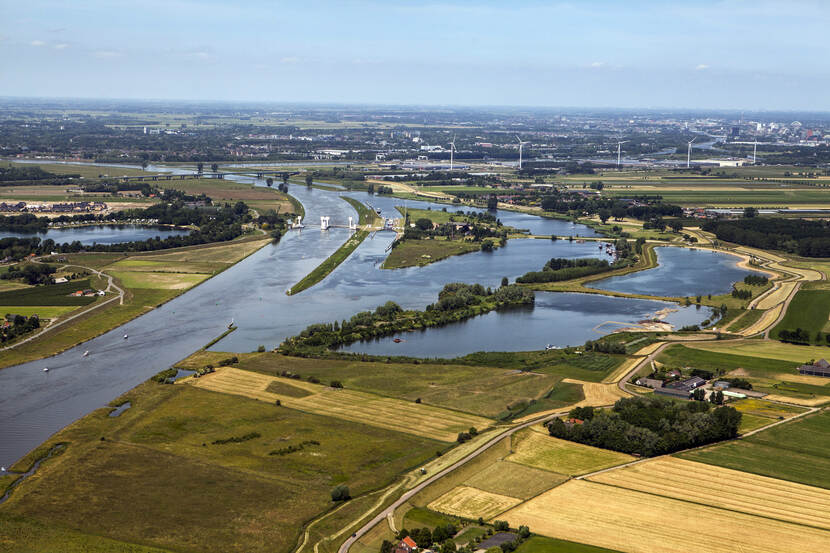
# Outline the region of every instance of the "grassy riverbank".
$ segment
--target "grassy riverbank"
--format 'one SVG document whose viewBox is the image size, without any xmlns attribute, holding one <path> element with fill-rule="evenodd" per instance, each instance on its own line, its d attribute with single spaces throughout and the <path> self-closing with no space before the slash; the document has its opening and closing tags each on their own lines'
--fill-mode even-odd
<svg viewBox="0 0 830 553">
<path fill-rule="evenodd" d="M 287 295 L 295 295 L 315 285 L 324 279 L 344 261 L 345 261 L 370 233 L 369 229 L 364 228 L 358 231 L 353 235 L 339 248 L 333 254 L 287 291 Z M 355 208 L 359 216 L 359 225 L 366 226 L 373 224 L 377 217 L 375 213 L 361 202 L 350 197 L 341 197 Z"/>
<path fill-rule="evenodd" d="M 0 368 L 54 355 L 115 328 L 174 298 L 235 264 L 272 241 L 257 234 L 229 242 L 125 255 L 121 253 L 81 253 L 64 255 L 70 265 L 91 267 L 113 276 L 116 284 L 125 290 L 123 305 L 117 300 L 79 316 L 73 320 L 13 349 L 0 351 Z M 71 312 L 62 316 L 72 316 Z"/>
</svg>

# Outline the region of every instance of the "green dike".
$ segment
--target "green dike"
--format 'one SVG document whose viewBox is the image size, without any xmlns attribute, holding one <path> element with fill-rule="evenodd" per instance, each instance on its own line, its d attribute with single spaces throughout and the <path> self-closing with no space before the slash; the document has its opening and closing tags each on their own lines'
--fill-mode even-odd
<svg viewBox="0 0 830 553">
<path fill-rule="evenodd" d="M 295 295 L 313 286 L 323 280 L 338 266 L 347 259 L 369 234 L 369 230 L 361 229 L 347 240 L 340 248 L 285 293 L 289 295 Z M 372 223 L 375 217 L 375 213 L 361 202 L 350 197 L 341 197 L 358 211 L 360 225 L 368 225 Z"/>
</svg>

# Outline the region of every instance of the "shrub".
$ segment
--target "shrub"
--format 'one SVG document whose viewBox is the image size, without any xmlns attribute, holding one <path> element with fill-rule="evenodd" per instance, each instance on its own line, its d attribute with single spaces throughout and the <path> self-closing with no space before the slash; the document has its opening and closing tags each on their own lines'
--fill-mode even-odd
<svg viewBox="0 0 830 553">
<path fill-rule="evenodd" d="M 334 487 L 331 491 L 331 495 L 332 501 L 344 501 L 350 499 L 350 494 L 349 489 L 345 484 L 341 484 Z"/>
</svg>

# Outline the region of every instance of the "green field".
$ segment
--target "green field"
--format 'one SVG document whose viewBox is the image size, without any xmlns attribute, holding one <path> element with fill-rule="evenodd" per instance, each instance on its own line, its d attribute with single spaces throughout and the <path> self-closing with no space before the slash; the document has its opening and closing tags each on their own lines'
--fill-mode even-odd
<svg viewBox="0 0 830 553">
<path fill-rule="evenodd" d="M 37 314 L 42 319 L 48 319 L 55 318 L 66 313 L 73 311 L 79 307 L 77 306 L 14 306 L 2 305 L 0 308 L 0 315 L 11 314 L 17 314 L 28 317 L 32 315 Z"/>
<path fill-rule="evenodd" d="M 799 290 L 792 300 L 784 317 L 779 324 L 772 329 L 770 336 L 776 339 L 782 330 L 794 330 L 799 327 L 809 332 L 811 344 L 825 345 L 829 343 L 823 337 L 830 329 L 830 291 L 824 290 Z M 817 333 L 822 333 L 821 337 L 817 340 Z"/>
<path fill-rule="evenodd" d="M 494 463 L 466 480 L 465 485 L 487 492 L 525 499 L 533 497 L 567 480 L 567 476 L 509 461 L 501 460 Z"/>
<path fill-rule="evenodd" d="M 395 269 L 416 266 L 422 266 L 445 259 L 452 256 L 480 251 L 481 243 L 464 240 L 450 240 L 438 238 L 436 239 L 408 239 L 393 248 L 381 266 L 385 269 Z"/>
<path fill-rule="evenodd" d="M 634 458 L 625 454 L 558 439 L 548 435 L 546 431 L 539 431 L 535 429 L 525 429 L 513 435 L 512 453 L 506 460 L 565 475 L 575 476 L 588 473 L 632 461 Z"/>
<path fill-rule="evenodd" d="M 827 452 L 830 451 L 830 412 L 825 411 L 818 414 L 809 416 L 765 430 L 745 439 L 681 453 L 676 456 L 686 459 L 781 479 L 830 489 L 830 457 Z"/>
<path fill-rule="evenodd" d="M 108 409 L 99 409 L 49 440 L 68 442 L 66 452 L 42 464 L 37 478 L 25 481 L 2 507 L 6 516 L 21 516 L 30 524 L 64 528 L 76 532 L 181 551 L 291 551 L 303 523 L 331 507 L 329 492 L 335 484 L 346 483 L 354 497 L 387 484 L 400 473 L 431 458 L 440 444 L 433 441 L 230 395 L 203 391 L 190 386 L 167 386 L 148 381 L 119 399 L 131 401 L 133 406 L 116 419 L 107 416 Z M 15 552 L 24 545 L 14 529 L 0 525 L 0 542 Z M 258 433 L 257 437 L 236 443 L 214 444 L 216 440 Z M 268 453 L 302 443 L 310 444 L 301 450 L 278 456 Z M 42 540 L 47 531 L 40 526 L 33 539 Z"/>
<path fill-rule="evenodd" d="M 739 332 L 750 327 L 759 320 L 765 312 L 764 310 L 755 309 L 746 311 L 738 320 L 730 324 L 726 328 L 726 332 Z M 722 329 L 722 322 L 718 321 L 717 326 Z M 730 310 L 728 314 L 732 312 L 735 310 Z"/>
<path fill-rule="evenodd" d="M 709 351 L 677 344 L 667 348 L 657 357 L 657 361 L 670 368 L 680 368 L 688 366 L 711 371 L 717 375 L 736 370 L 747 371 L 752 377 L 772 377 L 777 374 L 788 372 L 794 374 L 794 362 L 766 358 Z"/>
<path fill-rule="evenodd" d="M 76 297 L 68 295 L 76 291 L 91 288 L 90 279 L 84 279 L 60 284 L 37 286 L 12 291 L 0 292 L 0 305 L 7 306 L 82 306 L 87 305 L 95 301 L 96 297 Z"/>
</svg>

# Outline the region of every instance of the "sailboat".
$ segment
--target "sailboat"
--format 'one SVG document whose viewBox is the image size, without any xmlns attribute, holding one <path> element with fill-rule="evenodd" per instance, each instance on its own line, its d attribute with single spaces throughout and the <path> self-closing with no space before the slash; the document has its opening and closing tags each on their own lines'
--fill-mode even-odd
<svg viewBox="0 0 830 553">
<path fill-rule="evenodd" d="M 234 318 L 232 318 L 228 326 L 228 329 L 231 329 L 234 325 Z"/>
<path fill-rule="evenodd" d="M 48 372 L 49 370 L 49 368 L 48 367 L 44 367 L 43 370 L 43 372 Z"/>
<path fill-rule="evenodd" d="M 88 350 L 83 353 L 83 357 L 87 357 L 89 355 L 89 351 Z"/>
<path fill-rule="evenodd" d="M 126 334 L 122 337 L 125 339 L 129 338 L 128 337 L 128 335 Z"/>
</svg>

